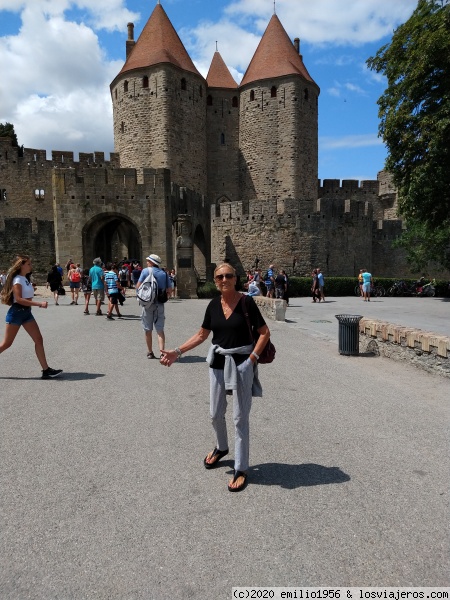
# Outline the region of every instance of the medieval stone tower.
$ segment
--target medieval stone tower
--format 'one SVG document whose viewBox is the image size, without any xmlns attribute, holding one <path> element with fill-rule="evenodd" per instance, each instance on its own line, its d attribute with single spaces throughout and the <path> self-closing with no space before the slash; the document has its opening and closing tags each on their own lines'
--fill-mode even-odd
<svg viewBox="0 0 450 600">
<path fill-rule="evenodd" d="M 207 187 L 206 158 L 206 82 L 194 65 L 161 5 L 157 4 L 136 43 L 133 39 L 133 24 L 128 24 L 127 59 L 122 69 L 110 86 L 113 106 L 115 151 L 119 153 L 121 167 L 131 167 L 170 168 L 174 182 L 206 195 Z"/>
<path fill-rule="evenodd" d="M 375 181 L 318 181 L 318 101 L 320 90 L 304 65 L 298 38 L 291 42 L 277 15 L 273 14 L 240 84 L 236 84 L 218 50 L 214 54 L 206 80 L 196 69 L 159 0 L 136 42 L 133 24 L 129 23 L 125 64 L 110 85 L 113 113 L 115 153 L 106 161 L 103 153 L 80 154 L 78 162 L 70 151 L 53 151 L 49 161 L 44 150 L 11 148 L 10 139 L 0 139 L 0 260 L 7 265 L 12 249 L 39 255 L 39 271 L 45 272 L 47 265 L 55 260 L 63 263 L 70 257 L 89 266 L 94 256 L 118 261 L 125 255 L 143 259 L 149 251 L 158 253 L 166 266 L 178 268 L 179 289 L 194 296 L 198 279 L 203 281 L 218 260 L 229 259 L 240 271 L 251 266 L 257 256 L 263 268 L 271 262 L 293 274 L 305 274 L 319 264 L 328 275 L 354 275 L 362 265 L 381 275 L 402 275 L 408 271 L 400 252 L 390 247 L 402 228 L 396 217 L 396 196 L 384 174 Z"/>
</svg>

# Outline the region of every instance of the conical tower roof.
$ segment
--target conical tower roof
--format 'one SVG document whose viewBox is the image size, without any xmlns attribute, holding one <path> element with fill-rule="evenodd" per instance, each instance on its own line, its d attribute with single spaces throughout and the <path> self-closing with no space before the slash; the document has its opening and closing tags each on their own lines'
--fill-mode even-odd
<svg viewBox="0 0 450 600">
<path fill-rule="evenodd" d="M 194 65 L 185 48 L 162 6 L 158 3 L 155 8 L 136 42 L 121 71 L 120 75 L 127 72 L 163 63 L 169 63 L 189 72 L 201 75 Z"/>
<path fill-rule="evenodd" d="M 229 70 L 218 51 L 217 50 L 214 54 L 206 80 L 209 87 L 218 88 L 226 88 L 237 89 L 238 85 L 233 78 Z"/>
<path fill-rule="evenodd" d="M 260 80 L 267 79 L 289 75 L 299 75 L 308 81 L 315 83 L 309 74 L 304 64 L 300 55 L 295 48 L 277 15 L 274 14 L 271 19 L 243 78 L 240 85 L 241 86 Z"/>
</svg>

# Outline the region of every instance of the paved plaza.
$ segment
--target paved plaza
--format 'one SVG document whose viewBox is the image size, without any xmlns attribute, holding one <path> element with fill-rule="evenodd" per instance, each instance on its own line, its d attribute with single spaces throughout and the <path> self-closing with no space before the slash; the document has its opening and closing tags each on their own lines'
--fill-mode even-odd
<svg viewBox="0 0 450 600">
<path fill-rule="evenodd" d="M 448 525 L 449 462 L 448 458 L 449 380 L 382 357 L 338 355 L 336 314 L 358 314 L 449 335 L 450 301 L 429 298 L 383 298 L 367 304 L 356 298 L 329 298 L 325 304 L 313 305 L 309 298 L 293 298 L 284 323 L 268 322 L 277 351 L 275 363 L 259 367 L 265 398 L 254 400 L 251 418 L 251 465 L 248 488 L 238 495 L 227 492 L 234 447 L 216 470 L 206 471 L 201 461 L 213 447 L 208 402 L 207 342 L 167 369 L 147 359 L 138 306 L 132 298 L 126 300 L 121 321 L 83 315 L 83 306 L 70 306 L 67 295 L 59 306 L 33 310 L 45 338 L 49 365 L 64 370 L 62 379 L 43 382 L 29 337 L 21 330 L 13 347 L 0 356 L 1 422 L 0 600 L 104 600 L 229 599 L 234 586 L 449 586 Z M 199 329 L 208 300 L 177 300 L 167 303 L 167 347 L 178 345 Z M 8 307 L 0 306 L 1 323 Z"/>
</svg>

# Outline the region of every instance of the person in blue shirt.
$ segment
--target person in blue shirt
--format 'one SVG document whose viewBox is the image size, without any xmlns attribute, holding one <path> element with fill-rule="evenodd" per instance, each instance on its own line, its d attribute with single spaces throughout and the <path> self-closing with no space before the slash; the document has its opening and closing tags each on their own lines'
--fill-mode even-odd
<svg viewBox="0 0 450 600">
<path fill-rule="evenodd" d="M 271 264 L 267 272 L 266 277 L 264 282 L 266 287 L 267 292 L 266 296 L 270 298 L 274 297 L 274 288 L 275 282 L 273 268 L 274 270 L 274 266 L 275 265 Z"/>
<path fill-rule="evenodd" d="M 364 301 L 370 301 L 370 292 L 372 280 L 372 275 L 365 269 L 364 269 L 362 274 L 363 282 L 363 291 Z"/>
<path fill-rule="evenodd" d="M 319 289 L 319 295 L 320 293 L 319 299 L 319 303 L 321 300 L 325 303 L 324 288 L 324 278 L 320 268 L 316 268 L 317 274 L 317 278 Z"/>
<path fill-rule="evenodd" d="M 120 312 L 118 307 L 119 301 L 119 290 L 123 289 L 119 282 L 119 278 L 116 272 L 113 268 L 113 263 L 108 262 L 106 266 L 106 271 L 104 277 L 104 283 L 109 302 L 108 310 L 106 318 L 109 320 L 115 320 L 112 316 L 113 309 L 115 309 L 118 317 L 121 318 L 122 316 Z"/>
<path fill-rule="evenodd" d="M 146 307 L 142 306 L 141 320 L 144 331 L 147 348 L 147 358 L 152 359 L 157 359 L 152 349 L 152 332 L 154 327 L 156 330 L 160 352 L 163 352 L 165 347 L 165 335 L 164 330 L 165 318 L 164 303 L 156 299 L 154 303 Z M 168 275 L 161 267 L 161 258 L 155 254 L 150 254 L 146 259 L 148 267 L 143 269 L 136 285 L 136 290 L 140 287 L 149 274 L 151 268 L 158 285 L 158 292 L 166 291 L 169 296 L 171 292 L 171 283 Z"/>
<path fill-rule="evenodd" d="M 98 257 L 93 260 L 93 265 L 89 272 L 89 276 L 91 280 L 91 287 L 94 297 L 96 304 L 96 315 L 101 317 L 102 313 L 101 308 L 101 303 L 103 302 L 105 294 L 104 276 L 104 272 L 101 266 L 102 262 L 100 257 Z"/>
</svg>

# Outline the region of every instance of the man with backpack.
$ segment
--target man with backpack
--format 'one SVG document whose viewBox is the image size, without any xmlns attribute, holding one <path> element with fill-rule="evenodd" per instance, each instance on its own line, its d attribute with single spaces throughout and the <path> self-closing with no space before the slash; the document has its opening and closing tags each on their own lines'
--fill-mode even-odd
<svg viewBox="0 0 450 600">
<path fill-rule="evenodd" d="M 171 286 L 169 278 L 167 274 L 161 267 L 161 258 L 155 254 L 150 254 L 146 259 L 148 267 L 143 269 L 136 285 L 136 293 L 139 303 L 142 307 L 141 320 L 144 331 L 148 351 L 147 358 L 152 359 L 157 359 L 152 349 L 152 332 L 154 327 L 157 333 L 159 348 L 160 352 L 164 350 L 165 344 L 165 337 L 164 330 L 165 316 L 164 305 L 171 291 Z"/>
</svg>

